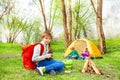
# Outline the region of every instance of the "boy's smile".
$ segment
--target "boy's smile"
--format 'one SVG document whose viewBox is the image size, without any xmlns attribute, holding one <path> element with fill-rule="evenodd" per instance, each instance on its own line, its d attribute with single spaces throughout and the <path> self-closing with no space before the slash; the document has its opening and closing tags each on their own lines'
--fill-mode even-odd
<svg viewBox="0 0 120 80">
<path fill-rule="evenodd" d="M 51 37 L 47 36 L 43 38 L 43 41 L 46 43 L 44 44 L 49 44 L 51 40 Z"/>
</svg>

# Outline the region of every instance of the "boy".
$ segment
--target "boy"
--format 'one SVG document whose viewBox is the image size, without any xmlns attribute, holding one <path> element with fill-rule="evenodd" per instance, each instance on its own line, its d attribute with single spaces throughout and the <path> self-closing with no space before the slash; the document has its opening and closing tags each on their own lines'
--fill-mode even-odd
<svg viewBox="0 0 120 80">
<path fill-rule="evenodd" d="M 71 49 L 71 51 L 68 55 L 68 58 L 73 59 L 78 59 L 79 58 L 79 54 L 78 54 L 77 50 L 74 49 L 74 47 L 69 48 Z"/>
<path fill-rule="evenodd" d="M 36 65 L 37 63 L 37 68 L 36 68 L 39 74 L 43 76 L 44 74 L 44 72 L 49 73 L 51 75 L 55 75 L 55 74 L 64 70 L 64 63 L 60 61 L 56 60 L 53 59 L 53 54 L 49 54 L 48 51 L 49 53 L 49 44 L 52 39 L 52 36 L 50 32 L 46 31 L 42 34 L 42 39 L 41 44 L 43 44 L 44 48 L 43 54 L 41 55 L 40 56 L 41 46 L 39 44 L 34 47 L 34 50 L 32 60 L 33 62 L 37 62 Z"/>
</svg>

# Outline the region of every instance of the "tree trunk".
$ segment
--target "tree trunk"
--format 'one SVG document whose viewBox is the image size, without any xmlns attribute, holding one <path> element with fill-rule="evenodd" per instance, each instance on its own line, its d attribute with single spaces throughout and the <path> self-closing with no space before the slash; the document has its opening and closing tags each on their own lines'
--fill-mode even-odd
<svg viewBox="0 0 120 80">
<path fill-rule="evenodd" d="M 62 8 L 63 20 L 63 24 L 64 32 L 64 36 L 66 47 L 65 45 L 66 49 L 69 45 L 68 39 L 69 39 L 68 35 L 67 22 L 67 18 L 66 11 L 65 4 L 64 0 L 61 0 L 62 4 Z"/>
<path fill-rule="evenodd" d="M 87 37 L 87 33 L 85 27 L 83 27 L 83 34 L 86 39 Z"/>
<path fill-rule="evenodd" d="M 102 25 L 102 0 L 97 0 L 97 11 L 96 22 L 98 34 L 98 43 L 101 53 L 103 53 L 103 55 L 106 51 L 106 47 L 105 38 Z"/>
<path fill-rule="evenodd" d="M 47 10 L 50 10 L 49 14 L 46 14 L 50 16 L 49 17 L 48 19 L 47 16 L 45 14 L 45 10 L 44 6 L 45 6 L 43 3 L 44 0 L 39 0 L 40 5 L 43 19 L 45 31 L 47 31 L 51 32 L 53 28 L 56 17 L 56 12 L 58 8 L 56 8 L 55 2 L 56 4 L 58 3 L 53 1 L 55 0 L 51 0 L 50 2 L 50 6 L 48 7 L 51 7 Z M 53 7 L 54 5 L 55 9 Z"/>
<path fill-rule="evenodd" d="M 45 14 L 42 3 L 42 0 L 39 0 L 42 12 L 44 23 L 45 31 L 49 30 L 47 28 L 46 18 Z"/>
<path fill-rule="evenodd" d="M 68 44 L 69 46 L 72 42 L 72 14 L 71 5 L 71 1 L 68 1 L 68 16 L 67 17 L 68 21 L 67 19 L 68 23 L 67 27 L 68 29 L 68 33 L 69 39 L 67 40 L 69 40 Z"/>
<path fill-rule="evenodd" d="M 75 28 L 74 39 L 78 39 L 78 29 L 79 31 L 78 27 L 79 29 L 79 24 L 78 24 L 80 16 L 79 18 L 79 13 L 80 7 L 79 5 L 78 8 L 79 10 L 76 11 L 76 15 L 75 22 L 76 20 L 75 25 L 76 23 L 75 27 L 76 26 Z M 80 2 L 80 0 L 79 0 L 79 4 Z"/>
</svg>

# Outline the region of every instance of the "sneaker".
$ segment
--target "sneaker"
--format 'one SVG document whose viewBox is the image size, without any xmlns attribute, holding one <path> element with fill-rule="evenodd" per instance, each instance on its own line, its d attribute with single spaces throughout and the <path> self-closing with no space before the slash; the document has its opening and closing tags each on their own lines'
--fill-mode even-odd
<svg viewBox="0 0 120 80">
<path fill-rule="evenodd" d="M 37 67 L 36 70 L 38 71 L 39 75 L 43 76 L 44 68 L 46 67 Z"/>
<path fill-rule="evenodd" d="M 56 75 L 56 71 L 54 70 L 52 70 L 48 73 L 53 76 Z"/>
</svg>

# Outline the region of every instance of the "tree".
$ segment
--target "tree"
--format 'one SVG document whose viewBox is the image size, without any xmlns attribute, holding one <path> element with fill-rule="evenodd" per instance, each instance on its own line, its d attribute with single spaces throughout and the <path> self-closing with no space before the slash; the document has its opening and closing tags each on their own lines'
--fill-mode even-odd
<svg viewBox="0 0 120 80">
<path fill-rule="evenodd" d="M 37 6 L 40 5 L 42 15 L 44 24 L 44 27 L 45 31 L 50 31 L 51 32 L 53 28 L 57 14 L 56 13 L 58 9 L 58 5 L 59 7 L 58 2 L 60 1 L 53 0 L 49 0 L 47 4 L 47 8 L 49 5 L 49 10 L 46 11 L 48 11 L 47 14 L 48 12 L 47 16 L 46 14 L 45 10 L 46 12 L 45 3 L 44 5 L 45 1 L 43 0 L 39 0 L 39 4 L 38 5 L 36 0 L 33 0 L 34 2 Z"/>
<path fill-rule="evenodd" d="M 76 5 L 75 5 L 73 14 L 75 19 L 75 28 L 73 29 L 74 31 L 74 39 L 76 39 L 80 37 L 79 22 L 80 15 L 79 17 L 80 9 L 80 7 L 79 3 L 80 5 L 80 0 L 78 1 L 76 1 Z"/>
<path fill-rule="evenodd" d="M 102 25 L 102 8 L 103 0 L 97 0 L 97 11 L 95 8 L 93 1 L 91 0 L 91 3 L 93 7 L 96 14 L 96 23 L 98 35 L 98 45 L 101 52 L 102 53 L 104 54 L 106 51 L 106 47 L 105 38 Z"/>
<path fill-rule="evenodd" d="M 93 23 L 94 14 L 92 13 L 94 13 L 88 1 L 86 0 L 82 1 L 84 0 L 76 0 L 75 3 L 75 5 L 73 7 L 73 31 L 72 31 L 74 35 L 74 37 L 73 35 L 74 39 L 78 39 L 82 36 L 83 37 L 88 38 L 88 36 L 87 32 L 89 32 L 89 30 L 88 30 L 90 25 Z"/>
<path fill-rule="evenodd" d="M 8 0 L 3 0 L 0 2 L 0 6 L 2 9 L 0 12 L 0 18 L 1 20 L 3 16 L 7 14 L 12 10 L 13 6 L 13 4 L 11 0 L 10 1 Z"/>
<path fill-rule="evenodd" d="M 44 23 L 45 31 L 49 30 L 47 28 L 46 18 L 45 13 L 43 6 L 42 0 L 39 0 L 42 13 Z"/>
<path fill-rule="evenodd" d="M 20 33 L 25 29 L 26 29 L 26 23 L 28 22 L 23 20 L 25 19 L 21 19 L 15 16 L 11 15 L 7 15 L 6 17 L 5 15 L 2 21 L 4 30 L 5 33 L 6 31 L 5 35 L 8 43 L 14 43 L 14 42 Z"/>
<path fill-rule="evenodd" d="M 69 46 L 72 41 L 72 18 L 71 5 L 71 0 L 67 1 L 69 2 L 68 9 L 68 15 L 67 15 L 66 11 L 67 13 L 65 5 L 65 1 L 63 0 L 61 0 L 62 6 L 63 22 L 64 33 L 64 37 L 66 46 L 66 48 Z M 67 18 L 67 16 L 68 16 L 68 17 Z M 67 25 L 67 23 L 68 23 L 68 24 Z"/>
<path fill-rule="evenodd" d="M 23 34 L 23 38 L 24 42 L 22 43 L 27 44 L 32 43 L 39 42 L 41 38 L 41 31 L 39 26 L 41 25 L 39 21 L 40 20 L 35 20 L 33 24 L 30 20 L 30 23 L 26 25 L 28 27 L 22 31 L 24 35 Z"/>
<path fill-rule="evenodd" d="M 71 44 L 72 40 L 72 13 L 71 4 L 71 0 L 68 0 L 68 13 L 67 17 L 68 15 L 67 19 L 68 23 L 67 21 L 68 25 L 67 26 L 68 30 L 68 34 L 69 40 L 68 38 L 69 42 L 68 40 L 68 46 L 67 47 Z"/>
</svg>

